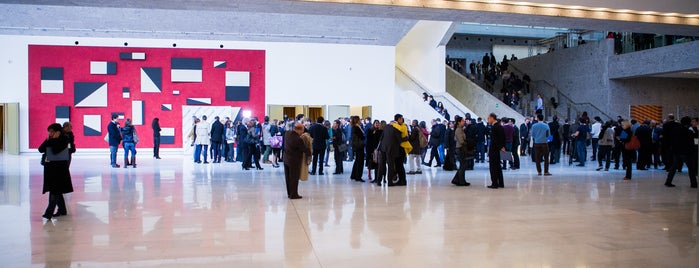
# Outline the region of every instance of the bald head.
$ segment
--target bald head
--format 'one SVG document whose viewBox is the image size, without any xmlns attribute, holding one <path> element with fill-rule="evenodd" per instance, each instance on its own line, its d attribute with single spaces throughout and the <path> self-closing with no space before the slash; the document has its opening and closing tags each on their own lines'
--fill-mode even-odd
<svg viewBox="0 0 699 268">
<path fill-rule="evenodd" d="M 305 129 L 304 125 L 300 123 L 298 123 L 294 125 L 294 131 L 299 134 L 299 135 L 303 133 Z"/>
</svg>

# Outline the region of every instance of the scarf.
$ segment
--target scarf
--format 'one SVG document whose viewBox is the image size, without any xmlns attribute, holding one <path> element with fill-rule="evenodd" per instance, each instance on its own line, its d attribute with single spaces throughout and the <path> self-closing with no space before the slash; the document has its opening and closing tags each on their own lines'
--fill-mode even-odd
<svg viewBox="0 0 699 268">
<path fill-rule="evenodd" d="M 407 125 L 403 124 L 404 125 L 399 124 L 396 122 L 390 124 L 392 126 L 401 133 L 401 138 L 407 138 L 408 136 Z M 407 156 L 412 150 L 412 145 L 408 142 L 410 141 L 402 141 L 400 145 L 405 151 Z"/>
</svg>

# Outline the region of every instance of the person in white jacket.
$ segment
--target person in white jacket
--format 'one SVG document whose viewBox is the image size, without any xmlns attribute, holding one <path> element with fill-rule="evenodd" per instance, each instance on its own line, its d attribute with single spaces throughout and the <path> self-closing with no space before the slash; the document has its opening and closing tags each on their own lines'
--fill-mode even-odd
<svg viewBox="0 0 699 268">
<path fill-rule="evenodd" d="M 195 163 L 202 163 L 200 156 L 203 153 L 204 164 L 208 164 L 207 154 L 210 140 L 210 133 L 209 129 L 210 127 L 207 121 L 207 117 L 202 115 L 202 120 L 196 123 L 194 127 L 194 135 L 195 133 L 194 142 L 195 145 L 194 160 Z"/>
</svg>

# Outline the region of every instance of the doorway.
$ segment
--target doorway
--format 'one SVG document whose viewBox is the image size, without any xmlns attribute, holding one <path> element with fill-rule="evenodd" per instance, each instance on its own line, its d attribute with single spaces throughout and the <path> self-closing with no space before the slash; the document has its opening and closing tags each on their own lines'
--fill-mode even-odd
<svg viewBox="0 0 699 268">
<path fill-rule="evenodd" d="M 4 103 L 0 105 L 0 149 L 4 152 L 10 154 L 19 155 L 19 142 L 20 144 L 19 133 L 20 126 L 19 123 L 19 103 Z"/>
<path fill-rule="evenodd" d="M 0 151 L 3 151 L 4 149 L 4 112 L 5 106 L 0 104 L 0 146 Z"/>
<path fill-rule="evenodd" d="M 295 118 L 296 114 L 296 108 L 295 106 L 291 106 L 289 107 L 285 106 L 284 108 L 283 106 L 283 117 L 288 118 Z"/>
<path fill-rule="evenodd" d="M 319 107 L 309 107 L 308 110 L 308 114 L 307 118 L 308 118 L 313 122 L 315 122 L 318 117 L 324 116 L 323 113 L 323 108 Z"/>
</svg>

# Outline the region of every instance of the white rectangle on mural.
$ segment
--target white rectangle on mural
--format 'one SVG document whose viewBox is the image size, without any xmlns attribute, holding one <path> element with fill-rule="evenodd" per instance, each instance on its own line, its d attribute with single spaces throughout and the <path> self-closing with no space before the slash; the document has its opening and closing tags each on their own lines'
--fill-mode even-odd
<svg viewBox="0 0 699 268">
<path fill-rule="evenodd" d="M 143 125 L 144 117 L 144 105 L 143 101 L 139 100 L 134 100 L 136 101 L 132 101 L 132 124 L 135 125 Z"/>
<path fill-rule="evenodd" d="M 172 82 L 202 82 L 202 70 L 198 70 L 176 69 L 172 69 L 171 72 L 171 78 Z"/>
<path fill-rule="evenodd" d="M 63 85 L 64 80 L 41 80 L 41 93 L 59 93 L 57 94 L 63 93 L 63 89 L 64 83 Z"/>
</svg>

